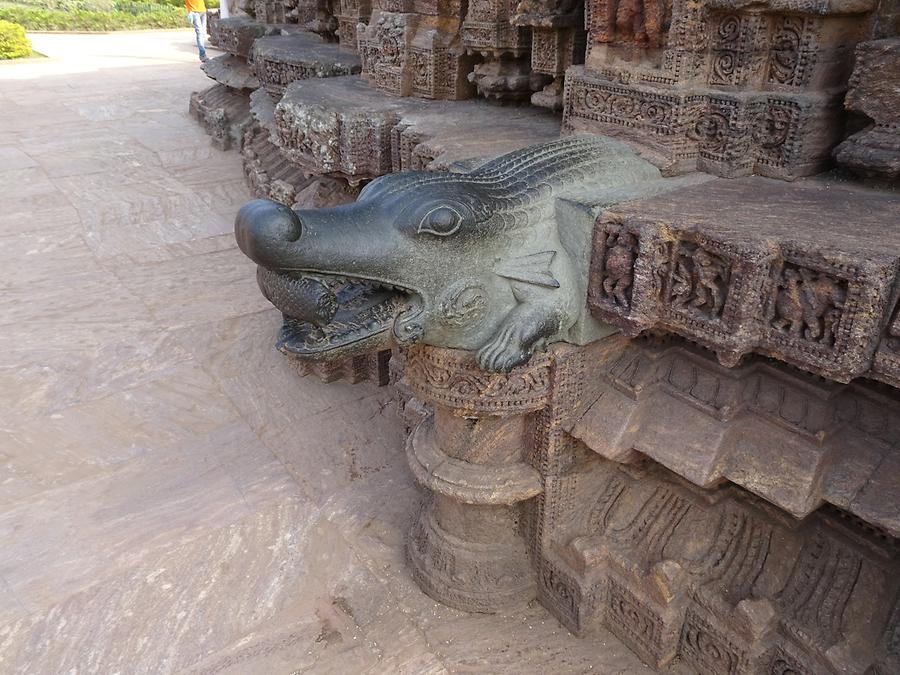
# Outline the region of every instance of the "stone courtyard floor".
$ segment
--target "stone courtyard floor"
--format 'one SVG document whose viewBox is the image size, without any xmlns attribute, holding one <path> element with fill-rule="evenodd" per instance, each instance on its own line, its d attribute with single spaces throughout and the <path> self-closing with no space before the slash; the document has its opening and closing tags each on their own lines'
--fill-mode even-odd
<svg viewBox="0 0 900 675">
<path fill-rule="evenodd" d="M 516 615 L 466 615 L 436 604 L 420 592 L 407 574 L 402 554 L 404 534 L 422 498 L 405 464 L 402 422 L 396 417 L 388 389 L 300 379 L 272 347 L 279 318 L 257 291 L 253 265 L 236 250 L 231 231 L 234 212 L 248 198 L 237 154 L 217 152 L 186 112 L 190 92 L 208 86 L 187 31 L 98 35 L 34 35 L 34 48 L 52 58 L 0 64 L 0 601 L 0 673 L 402 673 L 644 673 L 648 670 L 612 636 L 599 630 L 580 640 L 571 636 L 536 603 Z"/>
</svg>

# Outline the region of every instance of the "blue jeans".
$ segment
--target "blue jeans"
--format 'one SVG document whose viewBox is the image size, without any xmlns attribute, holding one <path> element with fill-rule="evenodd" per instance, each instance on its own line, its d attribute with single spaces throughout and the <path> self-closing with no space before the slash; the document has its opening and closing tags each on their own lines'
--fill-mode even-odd
<svg viewBox="0 0 900 675">
<path fill-rule="evenodd" d="M 207 16 L 205 12 L 188 12 L 188 20 L 194 27 L 199 55 L 201 59 L 206 57 L 205 43 L 206 25 Z"/>
</svg>

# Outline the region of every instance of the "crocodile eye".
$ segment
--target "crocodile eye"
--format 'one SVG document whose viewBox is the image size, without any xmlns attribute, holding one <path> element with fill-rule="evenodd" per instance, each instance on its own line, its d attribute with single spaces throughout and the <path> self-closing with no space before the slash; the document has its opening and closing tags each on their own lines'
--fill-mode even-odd
<svg viewBox="0 0 900 675">
<path fill-rule="evenodd" d="M 440 206 L 431 210 L 424 215 L 417 229 L 417 233 L 427 233 L 439 236 L 447 236 L 456 232 L 459 228 L 462 222 L 462 215 L 455 209 L 448 206 Z"/>
</svg>

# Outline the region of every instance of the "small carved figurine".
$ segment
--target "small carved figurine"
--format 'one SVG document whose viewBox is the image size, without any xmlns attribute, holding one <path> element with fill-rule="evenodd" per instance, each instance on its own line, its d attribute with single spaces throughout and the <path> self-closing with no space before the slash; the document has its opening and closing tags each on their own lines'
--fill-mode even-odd
<svg viewBox="0 0 900 675">
<path fill-rule="evenodd" d="M 837 282 L 826 274 L 803 268 L 786 267 L 782 273 L 775 301 L 775 316 L 772 322 L 773 327 L 794 337 L 799 337 L 828 346 L 833 345 L 842 314 L 846 296 L 845 289 Z"/>
<path fill-rule="evenodd" d="M 609 234 L 606 243 L 608 248 L 606 256 L 603 285 L 604 293 L 620 306 L 626 309 L 630 307 L 630 289 L 633 283 L 633 275 L 635 258 L 637 254 L 637 241 L 633 234 L 627 233 Z"/>
</svg>

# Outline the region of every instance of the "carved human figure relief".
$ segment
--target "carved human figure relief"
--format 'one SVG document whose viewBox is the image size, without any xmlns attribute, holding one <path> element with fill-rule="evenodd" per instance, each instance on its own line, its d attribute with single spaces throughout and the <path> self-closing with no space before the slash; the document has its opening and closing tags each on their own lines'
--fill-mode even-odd
<svg viewBox="0 0 900 675">
<path fill-rule="evenodd" d="M 673 273 L 670 298 L 673 306 L 699 313 L 711 319 L 720 318 L 726 298 L 729 273 L 729 265 L 725 260 L 698 245 L 682 242 Z"/>
<path fill-rule="evenodd" d="M 604 264 L 604 276 L 602 284 L 604 293 L 614 304 L 625 309 L 630 307 L 631 295 L 634 273 L 634 265 L 638 250 L 636 237 L 629 232 L 609 233 L 606 242 L 607 249 Z"/>
<path fill-rule="evenodd" d="M 795 338 L 816 342 L 825 346 L 833 346 L 842 315 L 846 296 L 846 282 L 837 280 L 825 273 L 791 265 L 785 265 L 778 282 L 775 300 L 775 314 L 771 324 L 776 329 Z"/>
</svg>

